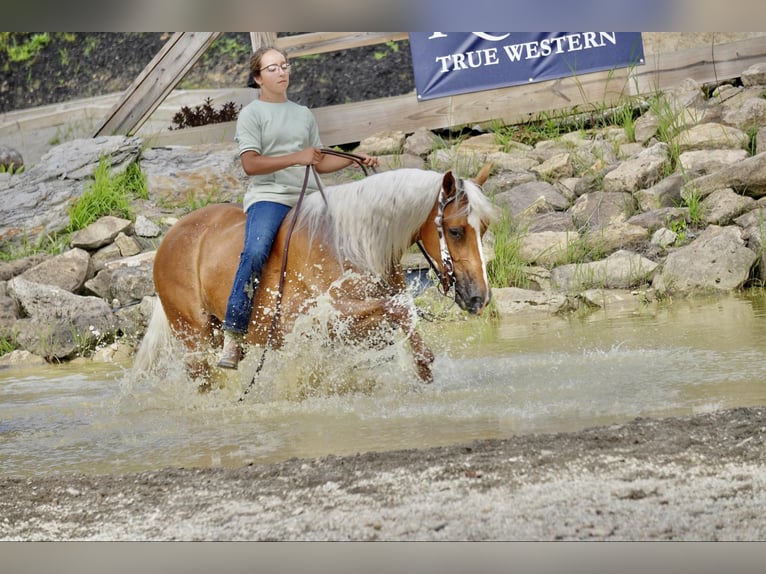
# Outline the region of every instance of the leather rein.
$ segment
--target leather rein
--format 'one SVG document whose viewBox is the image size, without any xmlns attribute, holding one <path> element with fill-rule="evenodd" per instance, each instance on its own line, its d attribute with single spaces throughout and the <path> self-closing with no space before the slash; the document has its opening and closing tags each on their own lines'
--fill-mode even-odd
<svg viewBox="0 0 766 574">
<path fill-rule="evenodd" d="M 290 241 L 296 224 L 298 215 L 308 186 L 309 175 L 313 173 L 316 184 L 326 205 L 327 201 L 321 181 L 313 165 L 307 165 L 300 193 L 284 244 L 275 308 L 262 354 L 254 374 L 239 400 L 240 402 L 244 401 L 244 396 L 248 394 L 255 382 L 256 377 L 262 369 L 265 361 L 266 351 L 271 343 L 281 309 L 281 301 L 283 296 Z M 363 162 L 364 158 L 355 154 L 326 148 L 319 150 L 324 154 L 351 159 L 361 167 L 365 175 L 369 175 Z"/>
</svg>

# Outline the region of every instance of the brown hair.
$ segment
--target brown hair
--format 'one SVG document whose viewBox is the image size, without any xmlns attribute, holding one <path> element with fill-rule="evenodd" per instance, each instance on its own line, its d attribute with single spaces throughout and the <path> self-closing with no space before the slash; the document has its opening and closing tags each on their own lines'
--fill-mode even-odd
<svg viewBox="0 0 766 574">
<path fill-rule="evenodd" d="M 275 51 L 279 53 L 287 60 L 287 55 L 281 50 L 272 46 L 262 46 L 255 51 L 251 56 L 250 61 L 250 77 L 255 85 L 251 85 L 251 87 L 258 87 L 258 83 L 255 83 L 255 79 L 261 76 L 262 59 L 265 54 L 270 51 Z M 247 85 L 250 85 L 249 81 Z"/>
</svg>

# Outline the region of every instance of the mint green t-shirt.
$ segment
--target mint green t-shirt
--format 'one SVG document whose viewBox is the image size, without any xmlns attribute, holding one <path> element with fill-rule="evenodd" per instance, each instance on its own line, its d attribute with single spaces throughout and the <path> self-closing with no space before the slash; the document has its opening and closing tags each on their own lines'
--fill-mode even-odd
<svg viewBox="0 0 766 574">
<path fill-rule="evenodd" d="M 290 101 L 278 103 L 266 102 L 256 99 L 242 109 L 239 114 L 236 127 L 235 139 L 238 143 L 240 155 L 246 151 L 254 151 L 263 156 L 279 156 L 299 151 L 312 146 L 322 147 L 315 118 L 308 108 Z M 298 200 L 305 176 L 306 166 L 296 165 L 268 174 L 250 176 L 243 203 L 245 211 L 256 201 L 270 201 L 294 207 Z M 306 194 L 318 191 L 313 175 L 310 175 Z"/>
</svg>

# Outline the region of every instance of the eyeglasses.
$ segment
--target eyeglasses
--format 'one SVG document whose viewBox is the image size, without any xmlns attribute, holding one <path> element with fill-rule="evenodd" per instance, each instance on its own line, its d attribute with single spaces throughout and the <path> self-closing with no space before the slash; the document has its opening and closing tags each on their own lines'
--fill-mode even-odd
<svg viewBox="0 0 766 574">
<path fill-rule="evenodd" d="M 284 63 L 280 65 L 276 64 L 272 64 L 259 69 L 259 71 L 267 70 L 271 73 L 277 72 L 278 68 L 288 73 L 292 65 L 289 63 Z"/>
</svg>

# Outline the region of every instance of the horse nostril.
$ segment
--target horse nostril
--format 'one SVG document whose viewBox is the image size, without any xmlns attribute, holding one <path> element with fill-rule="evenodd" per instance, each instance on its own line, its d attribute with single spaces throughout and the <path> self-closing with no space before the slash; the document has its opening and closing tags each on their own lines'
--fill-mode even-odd
<svg viewBox="0 0 766 574">
<path fill-rule="evenodd" d="M 478 311 L 482 309 L 484 305 L 484 297 L 475 296 L 470 299 L 469 305 L 470 309 L 474 311 Z"/>
</svg>

